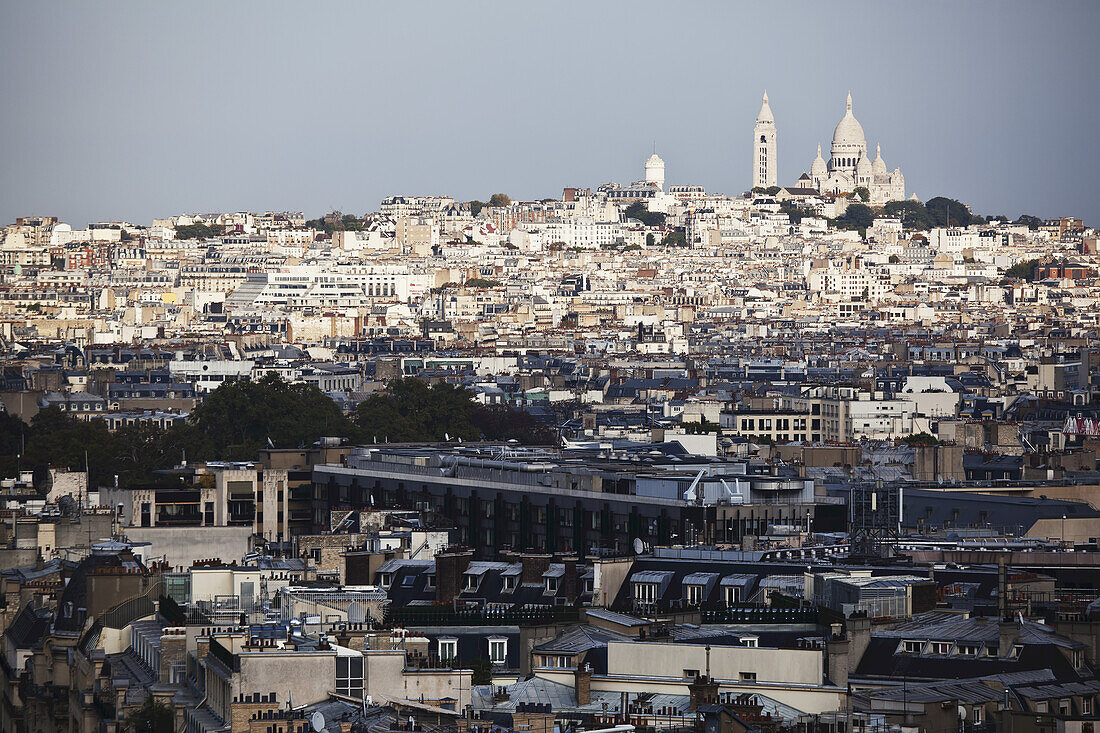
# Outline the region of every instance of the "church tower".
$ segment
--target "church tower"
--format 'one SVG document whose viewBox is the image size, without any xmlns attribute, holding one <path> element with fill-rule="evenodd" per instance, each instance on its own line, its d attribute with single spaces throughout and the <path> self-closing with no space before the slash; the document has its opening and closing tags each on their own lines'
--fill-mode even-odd
<svg viewBox="0 0 1100 733">
<path fill-rule="evenodd" d="M 769 104 L 768 96 L 766 91 L 763 96 L 762 105 L 755 124 L 754 133 L 753 156 L 753 188 L 760 187 L 765 188 L 778 185 L 777 164 L 777 147 L 775 122 Z"/>
</svg>

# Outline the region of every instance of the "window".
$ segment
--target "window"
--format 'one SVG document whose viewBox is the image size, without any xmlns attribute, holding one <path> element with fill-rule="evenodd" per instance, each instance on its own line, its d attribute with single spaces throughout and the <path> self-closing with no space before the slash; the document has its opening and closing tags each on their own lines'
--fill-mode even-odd
<svg viewBox="0 0 1100 733">
<path fill-rule="evenodd" d="M 379 585 L 383 588 L 389 588 L 392 583 L 392 573 L 379 573 Z"/>
<path fill-rule="evenodd" d="M 754 648 L 758 648 L 758 637 L 752 636 L 745 637 L 741 637 L 740 641 L 742 646 Z"/>
<path fill-rule="evenodd" d="M 683 669 L 683 679 L 696 679 L 699 675 L 699 669 Z"/>
<path fill-rule="evenodd" d="M 971 719 L 974 724 L 980 724 L 982 721 L 982 707 L 978 706 L 974 706 L 971 710 Z"/>
<path fill-rule="evenodd" d="M 362 699 L 363 693 L 363 656 L 341 656 L 336 658 L 336 693 L 345 695 L 355 698 Z"/>
<path fill-rule="evenodd" d="M 1035 708 L 1038 713 L 1048 713 L 1048 704 L 1046 700 L 1036 702 Z"/>
<path fill-rule="evenodd" d="M 507 654 L 507 638 L 491 637 L 488 642 L 489 650 L 489 658 L 492 664 L 497 665 L 505 665 Z"/>
<path fill-rule="evenodd" d="M 1058 702 L 1059 710 L 1059 714 L 1064 716 L 1069 715 L 1070 709 L 1070 704 L 1068 699 L 1063 699 Z"/>
<path fill-rule="evenodd" d="M 701 603 L 703 594 L 704 586 L 698 585 L 689 585 L 685 587 L 687 603 L 691 605 L 698 605 Z"/>
<path fill-rule="evenodd" d="M 981 646 L 979 645 L 961 644 L 957 646 L 957 654 L 964 656 L 980 656 Z"/>
<path fill-rule="evenodd" d="M 438 641 L 438 652 L 441 662 L 448 662 L 457 658 L 457 639 L 449 638 L 440 638 Z"/>
<path fill-rule="evenodd" d="M 432 574 L 425 574 L 425 589 L 431 589 L 435 587 L 435 583 L 436 577 L 434 573 Z"/>
<path fill-rule="evenodd" d="M 479 579 L 477 575 L 471 574 L 465 574 L 465 582 L 464 591 L 476 591 L 479 585 Z"/>
<path fill-rule="evenodd" d="M 545 589 L 547 593 L 556 593 L 558 589 L 558 577 L 546 577 L 545 580 Z"/>
<path fill-rule="evenodd" d="M 513 575 L 507 575 L 503 577 L 503 587 L 504 591 L 509 592 L 514 591 L 516 587 L 517 581 L 517 576 Z"/>
<path fill-rule="evenodd" d="M 741 682 L 753 682 L 757 681 L 757 674 L 754 672 L 748 672 L 742 671 L 739 676 Z"/>
<path fill-rule="evenodd" d="M 1093 698 L 1090 696 L 1082 696 L 1082 704 L 1081 706 L 1083 715 L 1093 715 Z"/>
<path fill-rule="evenodd" d="M 1077 669 L 1082 668 L 1084 660 L 1082 651 L 1078 649 L 1076 650 L 1072 650 L 1072 663 L 1074 668 Z"/>
<path fill-rule="evenodd" d="M 919 641 L 905 640 L 902 644 L 902 649 L 905 653 L 916 654 L 920 654 L 923 647 L 923 642 Z"/>
<path fill-rule="evenodd" d="M 657 594 L 657 584 L 649 583 L 634 583 L 635 595 L 635 599 L 640 602 L 647 603 L 651 603 L 655 602 Z"/>
<path fill-rule="evenodd" d="M 724 598 L 726 606 L 733 606 L 739 604 L 741 599 L 741 590 L 740 586 L 726 586 L 724 589 Z"/>
<path fill-rule="evenodd" d="M 931 654 L 940 655 L 946 655 L 949 653 L 951 645 L 946 642 L 933 642 L 931 645 Z"/>
</svg>

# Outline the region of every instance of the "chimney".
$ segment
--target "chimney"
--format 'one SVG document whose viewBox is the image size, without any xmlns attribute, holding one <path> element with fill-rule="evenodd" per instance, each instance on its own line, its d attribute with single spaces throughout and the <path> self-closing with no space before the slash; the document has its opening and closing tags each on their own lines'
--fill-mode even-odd
<svg viewBox="0 0 1100 733">
<path fill-rule="evenodd" d="M 542 585 L 543 581 L 542 575 L 548 569 L 551 562 L 551 555 L 545 554 L 531 554 L 523 553 L 520 558 L 522 566 L 520 583 L 525 584 L 529 584 Z"/>
<path fill-rule="evenodd" d="M 698 676 L 688 685 L 689 693 L 689 710 L 694 713 L 700 706 L 713 704 L 717 704 L 719 697 L 719 686 L 717 682 L 708 676 Z"/>
<path fill-rule="evenodd" d="M 1019 626 L 1018 622 L 1011 619 L 1002 618 L 998 626 L 999 635 L 998 654 L 999 658 L 1010 658 L 1017 638 L 1019 633 Z"/>
<path fill-rule="evenodd" d="M 585 663 L 577 667 L 575 674 L 575 694 L 577 705 L 582 706 L 587 705 L 591 703 L 591 684 L 592 670 L 589 664 Z"/>
<path fill-rule="evenodd" d="M 580 585 L 578 575 L 578 559 L 575 557 L 567 557 L 563 559 L 564 569 L 564 574 L 562 578 L 560 591 L 568 601 L 574 601 L 580 594 Z"/>
<path fill-rule="evenodd" d="M 462 589 L 462 577 L 473 557 L 473 551 L 462 548 L 450 548 L 436 555 L 436 603 L 451 603 Z"/>
<path fill-rule="evenodd" d="M 160 682 L 166 684 L 172 684 L 172 669 L 173 665 L 181 666 L 185 664 L 186 650 L 186 629 L 181 627 L 164 628 L 160 641 L 160 667 L 159 674 Z"/>
</svg>

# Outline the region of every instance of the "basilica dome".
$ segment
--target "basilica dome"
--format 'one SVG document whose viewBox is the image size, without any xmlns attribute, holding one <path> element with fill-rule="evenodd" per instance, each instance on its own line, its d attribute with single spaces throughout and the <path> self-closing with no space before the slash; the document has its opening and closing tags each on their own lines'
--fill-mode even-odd
<svg viewBox="0 0 1100 733">
<path fill-rule="evenodd" d="M 835 128 L 833 142 L 834 149 L 843 148 L 858 148 L 862 150 L 866 148 L 865 135 L 861 124 L 857 121 L 852 112 L 852 100 L 850 92 L 847 98 L 845 115 Z"/>
</svg>

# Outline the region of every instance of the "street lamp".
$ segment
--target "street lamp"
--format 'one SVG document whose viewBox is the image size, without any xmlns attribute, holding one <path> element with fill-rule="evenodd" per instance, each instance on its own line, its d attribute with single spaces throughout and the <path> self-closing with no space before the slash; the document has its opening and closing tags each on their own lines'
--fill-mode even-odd
<svg viewBox="0 0 1100 733">
<path fill-rule="evenodd" d="M 1065 542 L 1065 524 L 1066 516 L 1064 513 L 1061 518 L 1062 522 L 1061 523 L 1061 541 L 1063 545 Z"/>
</svg>

